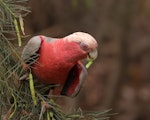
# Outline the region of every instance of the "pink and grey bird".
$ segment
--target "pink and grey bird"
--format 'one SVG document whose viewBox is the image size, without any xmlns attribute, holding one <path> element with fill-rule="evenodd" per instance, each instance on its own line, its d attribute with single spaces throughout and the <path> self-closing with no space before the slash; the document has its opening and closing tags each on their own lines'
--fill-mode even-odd
<svg viewBox="0 0 150 120">
<path fill-rule="evenodd" d="M 55 86 L 52 94 L 59 95 L 59 94 L 68 96 L 72 97 L 77 95 L 87 74 L 87 70 L 86 69 L 82 63 L 81 60 L 89 58 L 88 59 L 88 60 L 92 59 L 92 60 L 96 59 L 97 55 L 97 43 L 95 39 L 90 35 L 87 33 L 80 32 L 76 32 L 63 38 L 52 38 L 40 35 L 41 36 L 36 36 L 30 39 L 26 46 L 24 48 L 22 54 L 22 58 L 25 62 L 31 69 L 32 74 L 42 83 L 56 85 L 54 84 L 60 85 L 56 87 Z"/>
</svg>

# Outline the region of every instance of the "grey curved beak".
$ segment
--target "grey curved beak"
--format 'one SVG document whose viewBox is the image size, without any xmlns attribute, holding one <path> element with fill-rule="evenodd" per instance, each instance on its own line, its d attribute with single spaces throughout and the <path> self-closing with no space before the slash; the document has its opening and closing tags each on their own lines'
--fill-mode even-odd
<svg viewBox="0 0 150 120">
<path fill-rule="evenodd" d="M 91 60 L 95 60 L 97 58 L 98 54 L 98 52 L 96 48 L 95 50 L 91 51 L 88 55 L 88 61 Z"/>
</svg>

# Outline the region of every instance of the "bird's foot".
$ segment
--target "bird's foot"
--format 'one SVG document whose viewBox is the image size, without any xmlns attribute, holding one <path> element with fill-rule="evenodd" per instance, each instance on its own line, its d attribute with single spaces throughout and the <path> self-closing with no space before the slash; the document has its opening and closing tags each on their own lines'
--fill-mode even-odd
<svg viewBox="0 0 150 120">
<path fill-rule="evenodd" d="M 23 115 L 27 115 L 31 117 L 32 119 L 33 113 L 31 112 L 27 112 L 26 110 L 22 110 L 21 113 Z"/>
<path fill-rule="evenodd" d="M 19 81 L 28 80 L 29 80 L 29 73 L 26 73 L 20 77 Z"/>
<path fill-rule="evenodd" d="M 39 118 L 39 120 L 41 120 L 43 115 L 46 111 L 46 110 L 50 108 L 50 106 L 46 101 L 42 100 L 41 103 L 41 110 Z"/>
</svg>

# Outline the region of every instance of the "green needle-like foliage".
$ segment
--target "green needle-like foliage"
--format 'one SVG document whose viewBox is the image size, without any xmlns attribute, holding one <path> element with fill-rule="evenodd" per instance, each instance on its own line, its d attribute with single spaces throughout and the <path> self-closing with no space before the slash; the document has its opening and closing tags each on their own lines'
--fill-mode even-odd
<svg viewBox="0 0 150 120">
<path fill-rule="evenodd" d="M 13 35 L 16 36 L 17 36 L 18 41 L 18 45 L 21 46 L 21 37 L 20 28 L 23 33 L 24 33 L 22 21 L 23 21 L 22 17 L 26 16 L 28 12 L 30 12 L 27 8 L 21 5 L 22 4 L 26 2 L 26 0 L 14 0 L 16 1 L 10 0 L 0 0 L 0 33 L 3 34 L 7 34 L 7 36 L 9 35 Z M 11 36 L 11 38 L 12 40 L 12 36 Z"/>
<path fill-rule="evenodd" d="M 15 98 L 17 91 L 18 93 L 19 82 L 19 78 L 23 71 L 21 68 L 21 61 L 20 57 L 17 52 L 16 52 L 18 48 L 15 48 L 10 41 L 16 39 L 18 39 L 18 45 L 21 46 L 21 34 L 19 30 L 21 29 L 21 25 L 19 22 L 19 18 L 21 15 L 21 18 L 25 16 L 29 11 L 26 7 L 22 6 L 26 1 L 24 0 L 20 0 L 16 1 L 12 0 L 0 0 L 0 102 L 0 119 L 4 119 L 6 120 L 12 117 L 15 113 L 15 111 L 17 107 L 15 101 L 15 105 L 10 103 L 10 99 L 11 97 Z"/>
</svg>

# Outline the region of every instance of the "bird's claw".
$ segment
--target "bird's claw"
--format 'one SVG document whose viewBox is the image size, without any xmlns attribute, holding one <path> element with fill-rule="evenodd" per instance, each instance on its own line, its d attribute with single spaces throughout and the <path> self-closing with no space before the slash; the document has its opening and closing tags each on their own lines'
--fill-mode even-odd
<svg viewBox="0 0 150 120">
<path fill-rule="evenodd" d="M 20 77 L 19 81 L 28 80 L 29 80 L 29 73 L 26 73 Z"/>
<path fill-rule="evenodd" d="M 46 101 L 42 100 L 41 103 L 41 110 L 39 120 L 43 119 L 42 118 L 42 116 L 46 111 L 46 110 L 50 108 L 50 106 Z"/>
</svg>

